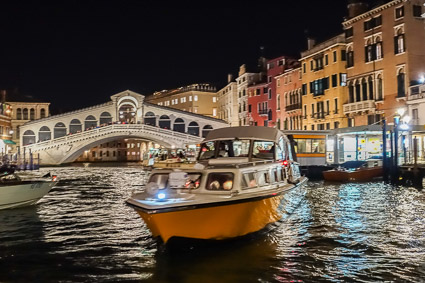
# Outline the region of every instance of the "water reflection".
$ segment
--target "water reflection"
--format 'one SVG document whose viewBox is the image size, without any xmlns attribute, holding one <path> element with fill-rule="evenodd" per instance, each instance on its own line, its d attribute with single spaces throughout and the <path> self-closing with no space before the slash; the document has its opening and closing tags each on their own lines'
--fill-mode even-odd
<svg viewBox="0 0 425 283">
<path fill-rule="evenodd" d="M 291 203 L 294 198 L 288 198 L 288 215 L 274 231 L 262 236 L 212 245 L 190 245 L 178 253 L 157 246 L 146 227 L 133 209 L 125 205 L 124 200 L 129 197 L 132 191 L 142 188 L 148 175 L 140 168 L 86 168 L 67 167 L 45 169 L 27 174 L 41 175 L 51 171 L 59 175 L 63 181 L 36 206 L 20 209 L 0 211 L 0 281 L 78 281 L 122 281 L 177 282 L 270 282 L 413 281 L 417 282 L 425 278 L 425 200 L 424 193 L 411 188 L 396 188 L 379 183 L 357 184 L 344 184 L 312 183 L 303 201 Z"/>
</svg>

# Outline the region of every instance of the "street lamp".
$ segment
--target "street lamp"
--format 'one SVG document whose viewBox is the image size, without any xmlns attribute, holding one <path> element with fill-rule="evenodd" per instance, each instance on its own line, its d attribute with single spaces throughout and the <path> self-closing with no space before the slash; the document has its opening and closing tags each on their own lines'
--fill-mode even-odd
<svg viewBox="0 0 425 283">
<path fill-rule="evenodd" d="M 394 177 L 397 181 L 399 176 L 398 165 L 398 138 L 399 130 L 405 131 L 409 130 L 408 122 L 409 123 L 411 119 L 411 117 L 407 115 L 405 116 L 403 115 L 407 112 L 405 108 L 401 108 L 396 111 L 396 113 L 394 117 L 394 153 L 393 158 L 394 166 L 394 170 L 393 179 Z M 403 139 L 403 149 L 405 157 L 406 159 L 406 152 L 405 143 Z M 402 138 L 405 139 L 405 137 Z"/>
</svg>

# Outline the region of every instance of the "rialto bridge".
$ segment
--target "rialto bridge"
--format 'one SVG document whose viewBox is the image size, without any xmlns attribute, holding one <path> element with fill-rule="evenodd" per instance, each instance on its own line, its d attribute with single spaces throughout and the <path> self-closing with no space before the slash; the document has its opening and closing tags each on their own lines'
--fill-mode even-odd
<svg viewBox="0 0 425 283">
<path fill-rule="evenodd" d="M 174 147 L 178 148 L 190 144 L 198 144 L 210 130 L 227 126 L 229 125 L 221 120 L 153 104 L 144 101 L 144 96 L 128 90 L 111 96 L 111 101 L 106 103 L 82 109 L 29 122 L 20 127 L 20 141 L 26 152 L 31 152 L 40 155 L 40 165 L 52 165 L 72 162 L 76 159 L 85 151 L 100 144 L 119 139 L 127 138 L 148 140 L 169 148 Z"/>
</svg>

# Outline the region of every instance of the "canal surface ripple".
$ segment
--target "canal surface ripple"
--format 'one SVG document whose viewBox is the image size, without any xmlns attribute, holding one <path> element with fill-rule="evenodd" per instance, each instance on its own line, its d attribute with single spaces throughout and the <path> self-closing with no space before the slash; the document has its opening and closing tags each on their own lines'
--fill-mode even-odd
<svg viewBox="0 0 425 283">
<path fill-rule="evenodd" d="M 44 168 L 36 172 L 23 173 L 29 177 L 52 172 L 61 178 L 60 183 L 35 206 L 24 208 L 0 211 L 0 282 L 131 282 L 135 281 L 160 282 L 423 282 L 425 277 L 425 196 L 423 191 L 406 187 L 392 187 L 381 182 L 356 184 L 336 184 L 320 182 L 310 182 L 308 191 L 295 210 L 283 220 L 275 230 L 267 234 L 222 244 L 188 246 L 176 251 L 159 246 L 151 237 L 145 225 L 132 208 L 126 206 L 124 201 L 135 191 L 143 189 L 148 173 L 139 167 L 61 167 L 57 168 Z"/>
</svg>

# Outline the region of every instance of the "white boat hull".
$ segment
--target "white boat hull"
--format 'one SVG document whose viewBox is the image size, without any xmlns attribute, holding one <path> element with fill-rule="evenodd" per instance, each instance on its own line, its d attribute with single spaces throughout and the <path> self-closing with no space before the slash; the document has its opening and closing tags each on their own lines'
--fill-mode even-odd
<svg viewBox="0 0 425 283">
<path fill-rule="evenodd" d="M 5 209 L 14 208 L 32 205 L 36 203 L 45 195 L 50 191 L 57 182 L 49 181 L 24 181 L 24 182 L 17 184 L 6 185 L 0 186 L 0 209 Z"/>
</svg>

